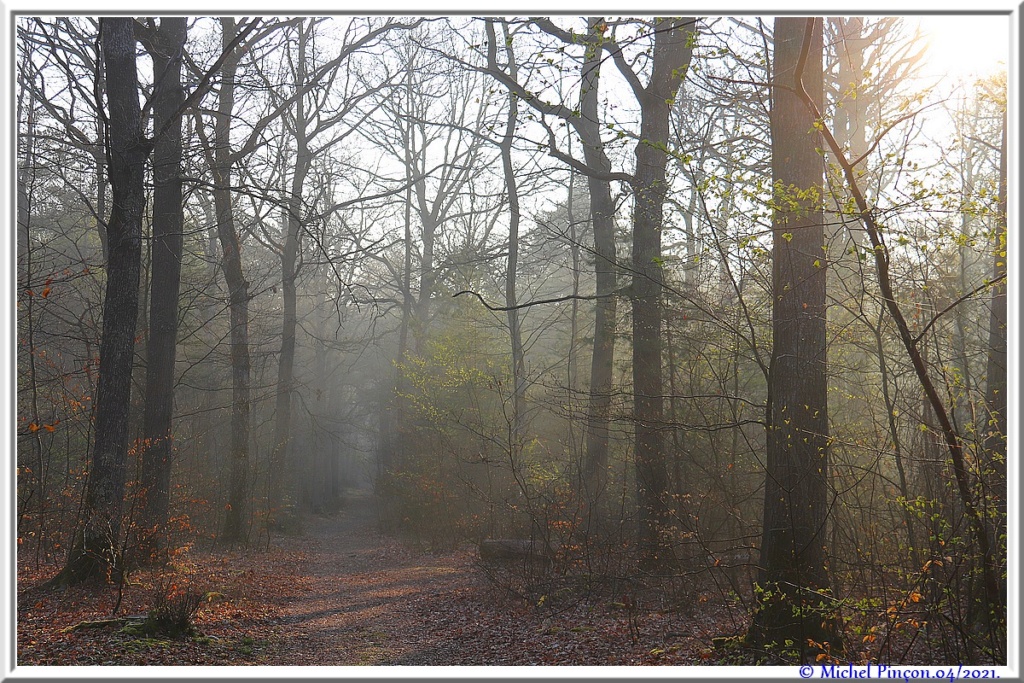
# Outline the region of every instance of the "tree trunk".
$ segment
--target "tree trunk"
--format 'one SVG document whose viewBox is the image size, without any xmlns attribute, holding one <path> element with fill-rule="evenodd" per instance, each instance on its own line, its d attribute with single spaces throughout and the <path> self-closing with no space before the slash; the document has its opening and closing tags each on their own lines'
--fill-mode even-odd
<svg viewBox="0 0 1024 683">
<path fill-rule="evenodd" d="M 566 205 L 568 245 L 570 251 L 572 282 L 572 297 L 570 315 L 570 328 L 566 359 L 568 395 L 571 403 L 574 407 L 579 376 L 577 340 L 579 334 L 579 301 L 576 297 L 580 295 L 581 253 L 575 213 L 575 172 L 570 170 Z M 575 444 L 575 428 L 571 421 L 568 426 L 570 443 Z"/>
<path fill-rule="evenodd" d="M 183 237 L 183 220 L 181 107 L 185 99 L 181 81 L 182 53 L 186 38 L 187 22 L 185 17 L 164 17 L 145 46 L 151 56 L 157 77 L 153 101 L 154 130 L 160 131 L 169 122 L 166 132 L 154 141 L 153 164 L 154 185 L 153 200 L 153 238 L 151 272 L 149 337 L 147 355 L 144 420 L 144 445 L 141 480 L 144 496 L 142 535 L 138 552 L 140 560 L 155 559 L 166 546 L 166 530 L 172 462 L 172 422 L 180 279 Z"/>
<path fill-rule="evenodd" d="M 269 476 L 268 502 L 271 521 L 282 525 L 292 514 L 287 503 L 296 504 L 295 500 L 288 500 L 292 494 L 292 466 L 289 457 L 289 443 L 291 436 L 292 399 L 296 348 L 297 308 L 297 292 L 296 288 L 297 262 L 302 226 L 303 198 L 304 186 L 312 161 L 307 133 L 306 101 L 300 96 L 295 102 L 294 131 L 296 154 L 287 206 L 287 216 L 281 256 L 283 312 L 281 349 L 279 358 L 274 449 L 271 456 Z M 300 27 L 298 37 L 298 52 L 294 76 L 296 87 L 301 88 L 306 85 L 306 53 L 307 35 L 304 27 Z"/>
<path fill-rule="evenodd" d="M 986 386 L 987 426 L 981 432 L 985 434 L 984 449 L 993 483 L 990 489 L 997 513 L 990 523 L 992 536 L 997 539 L 1004 537 L 1007 520 L 1007 476 L 1006 471 L 1007 437 L 1007 285 L 1004 279 L 993 290 L 990 315 Z M 1006 277 L 1007 243 L 1007 121 L 1004 109 L 1001 136 L 999 178 L 999 195 L 996 237 L 994 246 L 993 278 Z M 1005 579 L 1006 541 L 997 543 L 995 558 L 999 565 L 999 587 L 1002 604 L 1006 604 L 1006 583 Z"/>
<path fill-rule="evenodd" d="M 914 568 L 922 566 L 921 555 L 922 549 L 918 544 L 915 532 L 915 517 L 908 505 L 911 498 L 903 455 L 902 441 L 896 420 L 897 413 L 890 389 L 890 380 L 882 333 L 884 320 L 884 310 L 879 310 L 877 325 L 869 327 L 873 333 L 879 368 L 880 385 L 889 429 L 889 434 L 893 447 L 894 463 L 897 469 L 899 490 L 904 502 L 899 504 L 907 531 L 907 539 Z"/>
<path fill-rule="evenodd" d="M 39 161 L 36 155 L 37 120 L 33 93 L 29 88 L 19 87 L 16 109 L 16 119 L 20 140 L 24 146 L 18 149 L 18 167 L 16 220 L 18 310 L 18 328 L 24 331 L 27 367 L 27 374 L 17 377 L 19 391 L 30 394 L 31 420 L 33 424 L 40 424 L 40 384 L 37 370 L 35 297 L 30 295 L 22 297 L 22 293 L 31 289 L 36 275 L 34 260 L 35 250 L 31 238 L 33 230 L 32 219 L 35 193 L 39 185 L 36 179 Z M 22 524 L 31 518 L 33 512 L 37 513 L 40 521 L 36 532 L 40 541 L 48 532 L 44 522 L 48 505 L 46 469 L 41 435 L 38 430 L 29 434 L 31 449 L 19 447 L 17 463 L 20 469 L 25 462 L 32 463 L 30 467 L 19 470 L 19 475 L 28 474 L 23 481 L 27 494 L 24 498 L 19 495 L 17 501 L 17 533 L 19 537 L 23 534 Z M 36 566 L 38 566 L 43 543 L 36 541 Z M 26 504 L 33 499 L 38 500 L 38 507 L 32 509 Z M 21 134 L 21 126 L 24 121 L 25 129 Z"/>
<path fill-rule="evenodd" d="M 898 334 L 920 384 L 935 414 L 951 463 L 959 501 L 963 505 L 980 558 L 985 597 L 984 609 L 994 647 L 1000 648 L 1005 635 L 1005 604 L 1000 587 L 999 568 L 995 559 L 992 539 L 970 481 L 963 439 L 954 426 L 949 410 L 941 398 L 929 374 L 929 369 L 919 346 L 920 340 L 913 336 L 905 315 L 895 297 L 890 269 L 891 255 L 880 228 L 877 212 L 868 202 L 861 187 L 857 171 L 827 126 L 819 125 L 828 147 L 841 170 L 861 222 L 870 241 L 881 297 L 897 329 Z M 796 91 L 809 109 L 818 117 L 821 109 L 797 78 Z"/>
<path fill-rule="evenodd" d="M 657 19 L 651 79 L 642 95 L 640 141 L 636 147 L 636 170 L 633 182 L 634 193 L 632 279 L 633 346 L 632 351 L 635 436 L 635 457 L 640 525 L 639 536 L 641 565 L 650 568 L 662 567 L 673 562 L 671 542 L 665 527 L 671 514 L 669 474 L 664 439 L 661 321 L 662 266 L 661 241 L 664 203 L 667 189 L 666 173 L 670 110 L 692 56 L 691 32 L 696 19 L 686 17 L 679 19 Z"/>
<path fill-rule="evenodd" d="M 587 500 L 592 509 L 599 504 L 605 487 L 609 460 L 609 429 L 611 410 L 615 328 L 617 301 L 613 293 L 617 286 L 617 261 L 614 230 L 615 207 L 609 181 L 587 175 L 594 240 L 596 290 L 595 325 L 590 377 L 589 403 L 586 424 L 586 452 L 583 470 L 583 486 Z M 604 21 L 599 17 L 590 17 L 587 52 L 583 66 L 578 130 L 584 147 L 584 158 L 588 166 L 604 173 L 611 172 L 611 164 L 605 153 L 601 137 L 598 111 L 600 75 L 603 52 L 599 47 Z"/>
<path fill-rule="evenodd" d="M 106 138 L 109 133 L 101 119 L 97 117 L 96 126 L 97 130 L 96 149 L 93 154 L 96 188 L 96 213 L 97 232 L 100 243 L 103 262 L 107 264 L 110 254 L 110 242 L 107 225 L 103 221 L 107 208 L 107 190 L 104 176 L 107 166 L 107 161 L 104 154 L 107 144 Z M 106 78 L 103 60 L 96 60 L 96 67 L 97 91 L 106 91 Z"/>
<path fill-rule="evenodd" d="M 143 135 L 139 98 L 133 18 L 115 17 L 102 20 L 100 41 L 106 70 L 106 88 L 108 107 L 109 171 L 113 197 L 111 214 L 107 228 L 110 249 L 105 293 L 95 420 L 96 438 L 81 519 L 81 525 L 63 570 L 54 581 L 60 584 L 78 583 L 86 580 L 109 577 L 118 568 L 126 472 L 132 373 L 138 308 L 142 218 L 145 202 L 143 180 L 148 144 Z"/>
<path fill-rule="evenodd" d="M 989 353 L 987 361 L 986 398 L 989 419 L 986 432 L 985 449 L 995 471 L 996 491 L 999 512 L 1005 517 L 1006 511 L 1006 460 L 1007 396 L 1007 283 L 1003 280 L 993 288 L 989 329 Z M 1007 135 L 1006 114 L 1004 110 L 1000 148 L 998 221 L 994 245 L 993 278 L 1005 278 L 1007 271 Z"/>
<path fill-rule="evenodd" d="M 513 411 L 509 446 L 513 457 L 513 467 L 518 466 L 522 444 L 526 386 L 524 349 L 521 335 L 519 311 L 513 307 L 517 305 L 516 284 L 518 260 L 520 211 L 519 198 L 512 158 L 512 148 L 518 116 L 517 97 L 510 92 L 505 136 L 501 139 L 500 148 L 505 184 L 509 205 L 509 238 L 505 292 L 511 351 L 513 387 Z M 517 79 L 517 69 L 510 35 L 505 35 L 505 42 L 509 74 L 512 79 Z M 493 40 L 493 28 L 488 33 Z"/>
<path fill-rule="evenodd" d="M 232 400 L 230 469 L 225 520 L 221 540 L 227 544 L 244 543 L 247 536 L 250 400 L 250 356 L 248 342 L 248 284 L 244 277 L 241 260 L 241 245 L 233 220 L 231 185 L 232 152 L 230 145 L 230 127 L 234 102 L 234 85 L 239 58 L 232 48 L 221 68 L 221 83 L 214 135 L 214 195 L 218 235 L 223 253 L 223 267 L 229 294 L 232 383 Z M 235 18 L 221 17 L 222 45 L 227 52 L 236 31 Z"/>
<path fill-rule="evenodd" d="M 789 17 L 775 19 L 771 122 L 773 187 L 773 346 L 769 375 L 769 422 L 767 430 L 767 464 L 760 583 L 764 590 L 749 634 L 759 647 L 774 644 L 781 649 L 788 640 L 806 662 L 823 650 L 840 651 L 841 643 L 832 611 L 826 552 L 828 509 L 828 431 L 826 353 L 826 284 L 824 219 L 821 197 L 824 168 L 814 114 L 795 92 L 800 75 L 797 69 L 803 47 L 808 19 Z M 823 97 L 821 20 L 813 20 L 802 86 L 820 108 Z"/>
<path fill-rule="evenodd" d="M 436 274 L 434 270 L 434 251 L 436 231 L 438 226 L 432 215 L 421 212 L 422 229 L 421 233 L 422 245 L 419 280 L 419 291 L 415 309 L 414 324 L 414 350 L 417 355 L 423 355 L 426 351 L 426 345 L 430 323 L 431 298 L 436 282 Z"/>
<path fill-rule="evenodd" d="M 395 362 L 394 386 L 385 400 L 382 412 L 379 463 L 381 481 L 388 485 L 393 483 L 393 476 L 403 469 L 404 438 L 409 428 L 407 405 L 408 384 L 403 366 L 407 359 L 409 347 L 409 333 L 413 320 L 414 299 L 412 292 L 413 267 L 412 262 L 413 243 L 412 234 L 412 179 L 415 173 L 412 123 L 402 126 L 402 134 L 406 189 L 404 200 L 403 267 L 400 286 L 402 295 L 402 302 L 398 344 Z M 406 65 L 404 89 L 406 111 L 412 112 L 414 57 L 411 53 Z"/>
</svg>

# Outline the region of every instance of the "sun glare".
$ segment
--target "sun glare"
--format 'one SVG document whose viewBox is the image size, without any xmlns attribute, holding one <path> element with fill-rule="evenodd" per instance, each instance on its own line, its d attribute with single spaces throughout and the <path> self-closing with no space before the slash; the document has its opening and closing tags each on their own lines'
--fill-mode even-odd
<svg viewBox="0 0 1024 683">
<path fill-rule="evenodd" d="M 1010 40 L 1010 25 L 1008 16 L 990 15 L 932 15 L 920 17 L 920 24 L 923 38 L 930 43 L 921 71 L 922 76 L 958 79 L 970 79 L 988 76 L 1006 68 L 1009 60 Z M 907 23 L 913 27 L 913 18 Z"/>
</svg>

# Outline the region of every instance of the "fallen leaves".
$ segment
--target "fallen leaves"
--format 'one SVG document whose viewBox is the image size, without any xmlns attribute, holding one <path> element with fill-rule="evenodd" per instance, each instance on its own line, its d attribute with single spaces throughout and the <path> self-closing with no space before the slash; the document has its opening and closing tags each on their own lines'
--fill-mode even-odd
<svg viewBox="0 0 1024 683">
<path fill-rule="evenodd" d="M 38 586 L 57 571 L 57 566 L 31 568 L 31 558 L 19 558 L 18 665 L 544 665 L 684 665 L 717 663 L 708 646 L 714 634 L 741 632 L 748 618 L 743 610 L 722 601 L 689 601 L 685 612 L 646 602 L 643 607 L 607 599 L 564 599 L 551 592 L 546 600 L 517 598 L 487 578 L 471 549 L 434 554 L 418 552 L 375 531 L 376 516 L 367 499 L 336 517 L 308 519 L 305 535 L 274 537 L 268 551 L 189 550 L 175 557 L 171 569 L 138 571 L 126 587 L 119 616 L 147 613 L 157 586 L 188 585 L 207 596 L 194 620 L 198 635 L 188 639 L 141 637 L 118 625 L 66 631 L 77 623 L 109 619 L 117 596 L 117 586 L 75 587 L 60 591 L 42 591 Z"/>
</svg>

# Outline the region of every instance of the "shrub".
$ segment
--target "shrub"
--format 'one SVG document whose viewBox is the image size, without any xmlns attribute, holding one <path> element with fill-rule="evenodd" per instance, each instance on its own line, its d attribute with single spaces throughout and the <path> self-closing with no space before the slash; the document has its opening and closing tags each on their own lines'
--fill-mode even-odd
<svg viewBox="0 0 1024 683">
<path fill-rule="evenodd" d="M 154 594 L 153 604 L 148 614 L 146 628 L 151 633 L 157 633 L 173 637 L 182 637 L 192 635 L 195 631 L 193 622 L 203 599 L 203 592 L 195 590 L 190 586 L 181 587 L 172 580 L 159 585 Z"/>
</svg>

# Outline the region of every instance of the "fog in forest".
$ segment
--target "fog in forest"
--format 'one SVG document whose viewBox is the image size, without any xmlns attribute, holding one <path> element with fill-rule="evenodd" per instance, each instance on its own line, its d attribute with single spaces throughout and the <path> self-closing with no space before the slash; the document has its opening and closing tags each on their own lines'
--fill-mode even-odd
<svg viewBox="0 0 1024 683">
<path fill-rule="evenodd" d="M 479 17 L 471 16 L 47 17 L 13 16 L 16 238 L 14 304 L 16 398 L 15 533 L 19 664 L 780 664 L 1008 664 L 1008 349 L 1008 205 L 1009 15 L 880 17 Z M 384 634 L 358 652 L 340 622 L 374 571 L 372 584 L 421 586 L 354 624 Z M 313 644 L 296 644 L 286 626 L 312 617 Z M 174 622 L 172 645 L 137 645 Z M 402 638 L 381 621 L 405 613 Z"/>
</svg>

